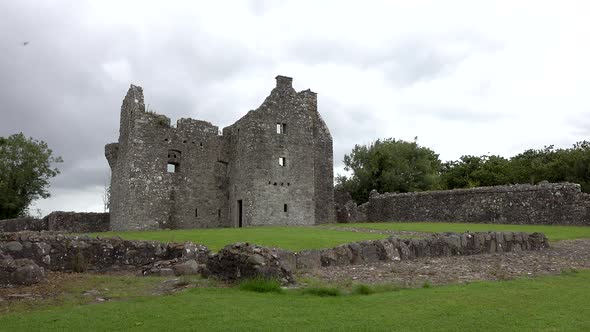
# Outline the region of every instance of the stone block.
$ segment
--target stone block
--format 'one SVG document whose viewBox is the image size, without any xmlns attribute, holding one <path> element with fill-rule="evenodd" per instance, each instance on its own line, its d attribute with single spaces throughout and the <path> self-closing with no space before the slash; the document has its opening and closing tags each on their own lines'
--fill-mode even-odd
<svg viewBox="0 0 590 332">
<path fill-rule="evenodd" d="M 321 267 L 321 255 L 320 250 L 304 250 L 298 252 L 296 258 L 297 264 L 296 262 L 297 269 L 315 269 Z"/>
</svg>

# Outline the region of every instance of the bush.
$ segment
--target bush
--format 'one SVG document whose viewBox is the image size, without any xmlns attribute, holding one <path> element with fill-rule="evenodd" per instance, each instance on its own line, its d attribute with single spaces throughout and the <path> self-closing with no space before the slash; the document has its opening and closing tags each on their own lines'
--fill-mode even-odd
<svg viewBox="0 0 590 332">
<path fill-rule="evenodd" d="M 334 296 L 340 296 L 342 293 L 340 289 L 333 287 L 311 287 L 303 289 L 303 294 L 307 294 L 319 296 L 323 297 Z"/>
<path fill-rule="evenodd" d="M 361 295 L 369 295 L 375 293 L 375 290 L 371 287 L 367 285 L 361 284 L 359 284 L 354 287 L 352 291 L 352 294 Z"/>
<path fill-rule="evenodd" d="M 254 278 L 246 279 L 240 282 L 239 287 L 240 290 L 250 291 L 262 293 L 274 292 L 278 293 L 282 292 L 281 284 L 279 280 L 270 278 L 260 277 L 256 277 Z"/>
<path fill-rule="evenodd" d="M 85 272 L 87 269 L 88 265 L 84 256 L 80 250 L 72 257 L 72 268 L 73 272 L 82 273 L 80 272 Z"/>
</svg>

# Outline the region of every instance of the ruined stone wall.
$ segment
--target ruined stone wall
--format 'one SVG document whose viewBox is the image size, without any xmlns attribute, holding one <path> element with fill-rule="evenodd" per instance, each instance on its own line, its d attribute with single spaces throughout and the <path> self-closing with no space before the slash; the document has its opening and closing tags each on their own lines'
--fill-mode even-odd
<svg viewBox="0 0 590 332">
<path fill-rule="evenodd" d="M 399 194 L 383 194 L 371 195 L 367 209 L 368 221 L 374 222 L 385 221 L 426 221 L 530 224 L 590 225 L 590 195 L 581 192 L 579 184 L 560 183 L 558 184 L 521 185 L 486 187 L 441 191 L 419 192 Z"/>
<path fill-rule="evenodd" d="M 42 231 L 52 231 L 68 233 L 83 233 L 104 232 L 110 229 L 109 213 L 87 213 L 55 211 L 41 219 L 27 218 L 23 218 L 0 220 L 0 232 Z"/>
<path fill-rule="evenodd" d="M 170 126 L 170 119 L 162 115 L 146 112 L 143 102 L 143 93 L 140 87 L 132 86 L 123 102 L 121 113 L 122 119 L 119 142 L 107 145 L 104 150 L 112 170 L 111 187 L 111 226 L 113 230 L 218 227 L 227 225 L 227 198 L 223 191 L 225 172 L 219 172 L 217 163 L 222 143 L 218 138 L 218 128 L 207 122 L 189 119 L 179 119 L 175 127 Z"/>
<path fill-rule="evenodd" d="M 52 231 L 72 233 L 92 233 L 109 231 L 110 227 L 110 220 L 109 213 L 87 213 L 55 211 L 46 216 L 43 220 L 47 222 L 47 230 Z"/>
<path fill-rule="evenodd" d="M 224 129 L 224 136 L 228 140 L 229 170 L 229 197 L 231 216 L 234 225 L 238 225 L 239 213 L 238 201 L 242 200 L 242 222 L 243 226 L 256 225 L 266 225 L 315 224 L 314 183 L 314 161 L 313 112 L 291 86 L 292 78 L 277 76 L 277 85 L 259 108 L 250 112 L 231 126 Z M 285 158 L 283 167 L 279 162 L 279 158 Z"/>
<path fill-rule="evenodd" d="M 48 230 L 47 220 L 41 219 L 37 219 L 29 217 L 20 218 L 8 219 L 0 220 L 0 232 L 10 232 L 31 231 L 35 231 Z"/>
<path fill-rule="evenodd" d="M 30 232 L 21 232 L 19 233 L 6 233 L 0 234 L 0 250 L 16 259 L 31 259 L 40 266 L 49 270 L 58 271 L 88 270 L 92 271 L 115 270 L 122 270 L 142 268 L 157 261 L 176 259 L 180 262 L 188 260 L 195 260 L 200 263 L 206 262 L 209 251 L 205 246 L 191 243 L 162 243 L 154 241 L 131 241 L 118 238 L 93 238 L 86 236 L 76 236 L 57 234 Z"/>
<path fill-rule="evenodd" d="M 180 228 L 226 227 L 265 225 L 315 224 L 334 220 L 333 201 L 333 162 L 332 139 L 328 129 L 317 110 L 317 95 L 309 90 L 296 93 L 289 77 L 277 76 L 277 85 L 258 109 L 251 111 L 231 126 L 224 128 L 223 135 L 218 135 L 218 128 L 205 121 L 180 119 L 175 127 L 170 126 L 170 118 L 145 111 L 142 88 L 132 85 L 122 103 L 119 142 L 108 144 L 104 150 L 112 171 L 111 184 L 111 229 L 117 230 Z M 167 171 L 167 164 L 174 165 L 175 172 Z M 241 224 L 240 217 L 239 201 L 241 201 Z"/>
<path fill-rule="evenodd" d="M 334 199 L 333 168 L 333 143 L 331 135 L 327 126 L 318 111 L 317 106 L 317 94 L 309 90 L 299 92 L 300 97 L 304 102 L 312 117 L 313 127 L 313 142 L 314 164 L 314 183 L 315 219 L 317 224 L 333 222 L 335 220 Z"/>
</svg>

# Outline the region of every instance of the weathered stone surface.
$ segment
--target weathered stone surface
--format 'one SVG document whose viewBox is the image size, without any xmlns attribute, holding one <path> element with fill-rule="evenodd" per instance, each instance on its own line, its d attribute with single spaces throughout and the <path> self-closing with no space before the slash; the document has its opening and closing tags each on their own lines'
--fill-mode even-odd
<svg viewBox="0 0 590 332">
<path fill-rule="evenodd" d="M 182 275 L 196 275 L 201 273 L 202 269 L 202 267 L 198 264 L 196 260 L 192 259 L 185 262 L 178 264 L 172 266 L 173 272 L 174 270 L 175 275 L 179 276 Z"/>
<path fill-rule="evenodd" d="M 193 260 L 200 264 L 205 264 L 210 250 L 202 245 L 191 243 L 162 243 L 154 241 L 131 241 L 118 238 L 91 238 L 87 236 L 78 236 L 48 233 L 26 232 L 19 233 L 0 233 L 0 247 L 11 254 L 15 258 L 27 258 L 32 260 L 42 267 L 57 271 L 86 270 L 94 271 L 143 268 L 158 261 L 176 260 L 175 263 L 182 263 L 189 260 Z M 19 249 L 21 250 L 6 250 L 6 248 Z"/>
<path fill-rule="evenodd" d="M 428 221 L 482 223 L 533 224 L 590 225 L 590 195 L 582 193 L 579 185 L 571 183 L 542 183 L 538 185 L 524 184 L 505 186 L 484 187 L 438 191 L 417 192 L 397 194 L 393 193 L 379 194 L 375 193 L 370 196 L 369 201 L 362 206 L 366 213 L 366 218 L 359 220 L 360 208 L 350 204 L 346 193 L 339 193 L 335 196 L 338 222 L 353 222 L 364 221 L 375 222 L 396 220 L 397 221 Z"/>
<path fill-rule="evenodd" d="M 115 230 L 198 228 L 280 224 L 287 225 L 298 224 L 307 225 L 334 221 L 333 198 L 333 144 L 329 130 L 318 111 L 316 93 L 309 90 L 298 92 L 292 87 L 292 78 L 283 76 L 276 76 L 276 86 L 258 109 L 249 112 L 233 124 L 221 130 L 205 120 L 179 119 L 175 126 L 170 126 L 170 118 L 146 110 L 142 87 L 131 85 L 122 103 L 120 117 L 120 130 L 118 142 L 105 145 L 105 155 L 112 170 L 111 185 L 111 227 Z M 167 172 L 167 165 L 174 166 L 174 172 Z"/>
<path fill-rule="evenodd" d="M 296 265 L 297 269 L 312 269 L 321 267 L 321 250 L 304 250 L 296 253 Z"/>
<path fill-rule="evenodd" d="M 0 253 L 0 286 L 10 286 L 29 285 L 41 282 L 46 280 L 45 270 L 29 259 L 14 259 L 9 255 Z"/>
<path fill-rule="evenodd" d="M 237 243 L 226 246 L 216 254 L 210 255 L 207 262 L 207 271 L 212 275 L 225 280 L 234 281 L 246 278 L 258 277 L 259 276 L 278 279 L 284 284 L 292 283 L 294 280 L 292 273 L 280 260 L 276 249 L 267 248 L 247 243 Z"/>
<path fill-rule="evenodd" d="M 40 231 L 56 231 L 70 233 L 103 232 L 109 230 L 110 221 L 109 220 L 109 213 L 86 213 L 55 211 L 41 219 L 24 218 L 0 220 L 0 232 Z"/>
</svg>

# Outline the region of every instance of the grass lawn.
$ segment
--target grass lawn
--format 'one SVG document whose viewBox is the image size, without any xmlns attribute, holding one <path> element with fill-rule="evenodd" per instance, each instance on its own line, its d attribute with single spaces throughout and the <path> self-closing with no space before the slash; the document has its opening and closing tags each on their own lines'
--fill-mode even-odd
<svg viewBox="0 0 590 332">
<path fill-rule="evenodd" d="M 212 250 L 216 251 L 229 244 L 237 242 L 248 242 L 264 246 L 275 247 L 296 251 L 306 249 L 327 248 L 346 243 L 371 239 L 387 238 L 387 235 L 350 232 L 309 227 L 289 227 L 273 226 L 268 227 L 227 228 L 207 229 L 171 230 L 149 231 L 136 231 L 116 232 L 96 233 L 91 235 L 109 236 L 118 235 L 125 239 L 144 240 L 152 240 L 164 242 L 179 242 L 190 241 L 203 244 Z"/>
<path fill-rule="evenodd" d="M 122 301 L 77 306 L 65 305 L 23 312 L 0 315 L 0 331 L 117 331 L 124 330 L 183 331 L 284 330 L 315 331 L 319 330 L 354 331 L 430 330 L 435 331 L 590 331 L 590 270 L 556 276 L 496 282 L 480 282 L 468 284 L 392 291 L 367 295 L 316 296 L 297 290 L 290 290 L 279 293 L 257 293 L 236 288 L 196 288 L 170 296 L 148 296 Z"/>
<path fill-rule="evenodd" d="M 518 231 L 530 233 L 537 232 L 543 232 L 552 241 L 585 238 L 590 238 L 590 227 L 586 226 L 565 226 L 543 225 L 522 225 L 500 224 L 451 223 L 433 222 L 390 222 L 388 223 L 365 223 L 333 224 L 337 226 L 364 228 L 382 230 L 405 231 L 428 232 L 461 232 L 470 231 L 474 232 L 485 231 Z"/>
</svg>

